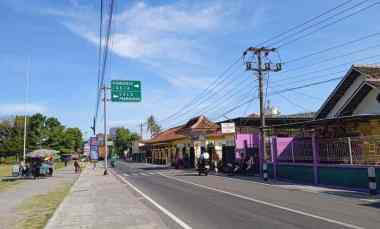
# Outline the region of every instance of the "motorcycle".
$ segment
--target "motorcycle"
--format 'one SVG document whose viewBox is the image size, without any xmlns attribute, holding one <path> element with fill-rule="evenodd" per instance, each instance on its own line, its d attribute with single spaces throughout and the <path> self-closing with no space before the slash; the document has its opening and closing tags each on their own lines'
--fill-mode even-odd
<svg viewBox="0 0 380 229">
<path fill-rule="evenodd" d="M 206 174 L 204 175 L 207 176 L 209 172 L 210 168 L 210 167 L 209 163 L 205 162 L 201 163 L 200 162 L 198 169 L 198 173 L 200 177 L 202 174 Z"/>
<path fill-rule="evenodd" d="M 112 168 L 115 168 L 116 162 L 115 160 L 111 160 L 111 164 L 110 162 Z"/>
<path fill-rule="evenodd" d="M 240 168 L 239 164 L 235 163 L 228 163 L 223 167 L 223 171 L 227 173 L 231 176 L 237 175 L 237 174 L 241 172 L 241 166 Z"/>
</svg>

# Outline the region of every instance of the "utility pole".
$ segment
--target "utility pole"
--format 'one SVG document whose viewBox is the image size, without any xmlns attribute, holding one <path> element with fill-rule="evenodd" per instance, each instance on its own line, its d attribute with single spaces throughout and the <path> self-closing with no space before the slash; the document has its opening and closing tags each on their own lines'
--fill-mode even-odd
<svg viewBox="0 0 380 229">
<path fill-rule="evenodd" d="M 107 135 L 107 88 L 105 84 L 102 89 L 103 89 L 104 97 L 103 102 L 104 100 L 104 137 L 105 155 L 105 166 L 104 175 L 107 175 L 108 173 L 108 152 Z"/>
<path fill-rule="evenodd" d="M 263 175 L 263 165 L 265 162 L 266 149 L 265 144 L 265 112 L 264 91 L 263 87 L 264 82 L 263 75 L 264 72 L 272 71 L 276 72 L 281 71 L 282 67 L 281 62 L 274 65 L 270 62 L 267 62 L 262 65 L 262 56 L 267 57 L 271 52 L 275 52 L 276 50 L 275 48 L 271 48 L 259 47 L 261 48 L 250 47 L 243 54 L 244 58 L 248 53 L 252 53 L 256 57 L 257 61 L 256 63 L 252 61 L 245 61 L 247 71 L 253 71 L 257 72 L 259 85 L 260 121 L 260 150 L 259 154 L 260 166 L 260 174 Z"/>
<path fill-rule="evenodd" d="M 29 93 L 29 89 L 30 73 L 30 69 L 31 61 L 29 57 L 28 62 L 28 64 L 27 69 L 28 67 L 26 74 L 26 79 L 25 96 L 25 103 L 24 107 L 25 111 L 24 118 L 24 128 L 23 145 L 23 163 L 25 166 L 26 158 L 26 144 L 27 132 L 26 134 L 27 128 L 27 116 L 28 112 L 27 111 L 27 107 L 29 100 L 28 101 Z"/>
<path fill-rule="evenodd" d="M 142 141 L 143 139 L 143 123 L 144 122 L 140 121 L 140 135 Z"/>
</svg>

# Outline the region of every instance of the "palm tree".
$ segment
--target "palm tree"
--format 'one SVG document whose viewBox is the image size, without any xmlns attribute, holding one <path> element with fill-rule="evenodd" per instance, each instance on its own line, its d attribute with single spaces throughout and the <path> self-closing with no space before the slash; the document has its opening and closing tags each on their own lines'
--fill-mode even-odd
<svg viewBox="0 0 380 229">
<path fill-rule="evenodd" d="M 156 134 L 160 132 L 161 131 L 161 127 L 157 124 L 153 115 L 152 115 L 148 117 L 147 122 L 147 131 L 150 132 L 152 138 L 155 134 Z"/>
</svg>

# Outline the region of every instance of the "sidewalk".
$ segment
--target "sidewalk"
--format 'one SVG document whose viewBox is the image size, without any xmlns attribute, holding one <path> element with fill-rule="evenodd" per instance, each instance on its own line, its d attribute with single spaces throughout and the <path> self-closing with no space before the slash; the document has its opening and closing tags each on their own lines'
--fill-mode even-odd
<svg viewBox="0 0 380 229">
<path fill-rule="evenodd" d="M 18 224 L 22 223 L 25 219 L 25 214 L 19 209 L 22 204 L 37 196 L 45 195 L 67 185 L 73 183 L 77 179 L 78 175 L 74 173 L 72 165 L 70 165 L 61 169 L 56 172 L 55 176 L 46 178 L 36 179 L 31 179 L 23 180 L 9 188 L 0 192 L 0 229 L 10 229 L 19 227 Z"/>
<path fill-rule="evenodd" d="M 70 192 L 49 221 L 45 229 L 62 229 L 87 228 L 96 229 L 111 228 L 115 229 L 122 228 L 137 228 L 141 229 L 162 228 L 167 228 L 157 213 L 152 210 L 143 204 L 141 198 L 137 196 L 122 183 L 111 173 L 107 176 L 103 176 L 103 166 L 99 165 L 94 171 L 91 166 L 84 170 L 79 178 L 72 188 Z"/>
</svg>

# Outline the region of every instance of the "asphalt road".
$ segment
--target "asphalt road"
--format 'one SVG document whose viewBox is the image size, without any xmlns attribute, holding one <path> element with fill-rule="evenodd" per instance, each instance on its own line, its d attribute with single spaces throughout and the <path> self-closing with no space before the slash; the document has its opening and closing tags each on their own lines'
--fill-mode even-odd
<svg viewBox="0 0 380 229">
<path fill-rule="evenodd" d="M 305 228 L 309 229 L 318 228 L 379 228 L 380 222 L 380 208 L 376 205 L 372 206 L 356 199 L 344 198 L 336 198 L 332 195 L 326 195 L 276 188 L 263 184 L 211 175 L 199 177 L 192 171 L 185 171 L 172 170 L 157 166 L 132 163 L 118 163 L 116 171 L 127 181 L 153 200 L 192 228 L 285 228 Z M 180 228 L 182 227 L 171 223 L 172 228 Z"/>
</svg>

